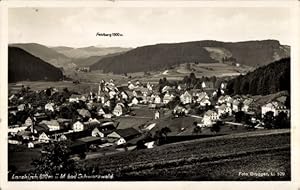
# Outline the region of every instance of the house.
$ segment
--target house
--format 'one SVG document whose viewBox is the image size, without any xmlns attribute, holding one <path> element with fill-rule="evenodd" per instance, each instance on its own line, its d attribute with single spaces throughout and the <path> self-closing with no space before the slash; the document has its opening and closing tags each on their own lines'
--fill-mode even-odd
<svg viewBox="0 0 300 190">
<path fill-rule="evenodd" d="M 120 103 L 117 103 L 115 107 L 112 112 L 112 114 L 113 114 L 118 117 L 122 115 L 123 113 L 123 108 L 125 107 L 124 104 Z"/>
<path fill-rule="evenodd" d="M 192 103 L 192 96 L 188 91 L 184 91 L 186 92 L 180 96 L 180 101 L 184 104 L 188 104 Z"/>
<path fill-rule="evenodd" d="M 21 138 L 17 136 L 9 136 L 8 139 L 8 143 L 11 144 L 19 145 L 22 144 L 22 138 Z"/>
<path fill-rule="evenodd" d="M 149 149 L 154 148 L 155 144 L 155 141 L 149 141 L 151 142 L 146 142 L 144 145 Z"/>
<path fill-rule="evenodd" d="M 215 111 L 209 110 L 204 114 L 202 121 L 205 126 L 211 126 L 213 122 L 219 119 L 219 116 L 218 115 Z"/>
<path fill-rule="evenodd" d="M 241 109 L 241 111 L 248 112 L 251 104 L 253 103 L 253 99 L 249 98 L 248 98 L 243 101 L 243 105 Z"/>
<path fill-rule="evenodd" d="M 91 136 L 98 137 L 104 138 L 102 137 L 104 137 L 104 133 L 100 131 L 98 127 L 95 127 L 92 131 Z"/>
<path fill-rule="evenodd" d="M 171 100 L 175 97 L 168 92 L 170 91 L 167 91 L 164 96 L 163 99 L 163 103 L 166 104 L 167 104 L 171 101 L 173 101 Z"/>
<path fill-rule="evenodd" d="M 161 91 L 161 93 L 165 93 L 173 89 L 169 86 L 164 86 Z"/>
<path fill-rule="evenodd" d="M 106 100 L 108 101 L 104 102 L 103 106 L 106 107 L 108 107 L 108 109 L 111 105 L 111 101 L 110 100 Z"/>
<path fill-rule="evenodd" d="M 210 106 L 211 104 L 210 100 L 208 98 L 204 98 L 199 102 L 201 107 L 202 105 L 203 107 L 206 106 Z"/>
<path fill-rule="evenodd" d="M 33 120 L 29 117 L 25 120 L 25 126 L 31 126 L 33 124 Z"/>
<path fill-rule="evenodd" d="M 114 90 L 110 90 L 112 91 L 109 91 L 108 95 L 109 93 L 109 99 L 113 99 L 116 95 L 116 92 Z"/>
<path fill-rule="evenodd" d="M 97 112 L 98 116 L 102 116 L 106 114 L 106 113 L 102 107 L 98 107 L 97 110 Z"/>
<path fill-rule="evenodd" d="M 45 110 L 48 111 L 54 112 L 55 111 L 54 108 L 54 103 L 47 103 L 45 106 Z"/>
<path fill-rule="evenodd" d="M 220 96 L 218 100 L 218 103 L 221 104 L 226 103 L 230 103 L 231 105 L 232 101 L 232 98 L 228 95 L 224 95 L 226 96 Z"/>
<path fill-rule="evenodd" d="M 138 105 L 139 101 L 137 98 L 138 97 L 133 97 L 131 101 L 131 105 Z"/>
<path fill-rule="evenodd" d="M 139 136 L 140 134 L 140 132 L 133 128 L 127 128 L 125 129 L 119 129 L 107 135 L 108 138 L 115 141 L 116 144 L 119 145 L 125 144 L 126 142 Z"/>
<path fill-rule="evenodd" d="M 219 117 L 225 114 L 228 114 L 230 117 L 232 115 L 232 111 L 231 107 L 230 107 L 225 104 L 221 104 L 223 105 L 217 106 L 218 115 Z"/>
<path fill-rule="evenodd" d="M 49 131 L 53 131 L 60 130 L 60 126 L 57 120 L 53 120 L 47 121 L 48 120 L 44 120 L 42 121 L 38 124 L 43 124 L 47 125 L 47 126 L 49 129 Z"/>
<path fill-rule="evenodd" d="M 86 101 L 86 97 L 83 95 L 72 94 L 69 99 L 69 102 L 79 102 L 80 100 L 85 102 Z"/>
<path fill-rule="evenodd" d="M 156 104 L 161 104 L 162 100 L 161 102 L 161 97 L 159 95 L 155 95 L 154 98 L 154 99 L 153 103 Z"/>
<path fill-rule="evenodd" d="M 132 83 L 130 82 L 132 81 L 128 81 L 128 89 L 131 90 L 135 89 L 137 87 Z"/>
<path fill-rule="evenodd" d="M 143 97 L 143 93 L 139 90 L 134 90 L 132 93 L 133 96 L 136 97 Z"/>
<path fill-rule="evenodd" d="M 50 138 L 47 136 L 45 132 L 44 132 L 40 134 L 38 138 L 38 141 L 41 143 L 49 143 L 50 142 Z"/>
<path fill-rule="evenodd" d="M 78 121 L 74 123 L 72 127 L 73 131 L 75 132 L 84 131 L 85 128 L 83 123 L 79 121 Z"/>
<path fill-rule="evenodd" d="M 77 109 L 78 114 L 85 118 L 90 118 L 91 116 L 91 114 L 88 110 L 84 109 Z"/>
<path fill-rule="evenodd" d="M 188 114 L 189 111 L 184 107 L 179 105 L 175 106 L 175 107 L 173 111 L 174 114 L 184 115 Z"/>
<path fill-rule="evenodd" d="M 267 112 L 273 112 L 273 116 L 275 117 L 276 116 L 281 112 L 282 112 L 286 113 L 289 118 L 289 111 L 283 103 L 275 101 L 268 103 L 264 105 L 261 108 L 261 113 L 263 118 Z"/>
<path fill-rule="evenodd" d="M 129 98 L 128 94 L 124 91 L 120 92 L 120 94 L 122 99 L 127 101 Z"/>
<path fill-rule="evenodd" d="M 63 141 L 67 140 L 67 138 L 65 134 L 61 134 L 58 138 L 57 140 L 59 141 Z"/>
<path fill-rule="evenodd" d="M 106 113 L 108 114 L 104 114 L 103 117 L 104 118 L 109 119 L 113 117 L 114 115 L 110 113 Z"/>
<path fill-rule="evenodd" d="M 34 148 L 34 143 L 33 142 L 29 142 L 27 145 L 28 148 Z"/>
<path fill-rule="evenodd" d="M 193 93 L 193 97 L 194 97 L 196 102 L 199 103 L 204 99 L 208 99 L 209 101 L 209 98 L 206 92 L 195 92 Z"/>
<path fill-rule="evenodd" d="M 18 111 L 24 111 L 26 107 L 25 104 L 21 104 L 17 106 Z"/>
<path fill-rule="evenodd" d="M 86 146 L 89 146 L 93 144 L 101 144 L 102 141 L 100 137 L 89 136 L 85 136 L 87 137 L 84 137 L 77 139 L 77 141 L 85 143 Z"/>
<path fill-rule="evenodd" d="M 240 105 L 241 103 L 239 99 L 234 99 L 232 102 L 232 111 L 236 112 L 240 111 Z"/>
</svg>

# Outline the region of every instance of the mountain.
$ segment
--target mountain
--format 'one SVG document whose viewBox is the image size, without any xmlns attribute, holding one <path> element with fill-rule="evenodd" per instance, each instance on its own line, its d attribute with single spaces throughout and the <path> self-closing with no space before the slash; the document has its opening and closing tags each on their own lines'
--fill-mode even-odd
<svg viewBox="0 0 300 190">
<path fill-rule="evenodd" d="M 185 42 L 181 43 L 159 44 L 139 47 L 116 56 L 105 58 L 90 66 L 91 70 L 103 70 L 103 72 L 111 72 L 119 74 L 130 72 L 153 71 L 164 70 L 177 65 L 190 62 L 209 63 L 238 63 L 244 65 L 258 67 L 280 59 L 290 56 L 290 50 L 288 46 L 281 45 L 277 40 L 272 40 L 237 42 L 225 42 L 206 40 L 205 41 Z"/>
<path fill-rule="evenodd" d="M 130 50 L 130 48 L 112 47 L 98 47 L 92 46 L 80 48 L 73 48 L 61 46 L 57 47 L 53 47 L 52 49 L 68 57 L 75 59 L 80 58 L 80 59 L 85 58 L 87 58 L 93 56 L 101 56 L 120 52 L 124 52 Z"/>
<path fill-rule="evenodd" d="M 73 63 L 76 64 L 77 67 L 88 67 L 94 64 L 104 58 L 119 55 L 122 53 L 120 52 L 116 52 L 118 53 L 114 53 L 100 56 L 92 56 L 85 58 L 81 58 L 73 59 Z"/>
<path fill-rule="evenodd" d="M 260 95 L 264 95 L 271 94 L 282 91 L 286 91 L 290 92 L 290 58 L 286 58 L 279 60 L 265 66 L 259 68 L 245 75 L 241 75 L 229 81 L 227 85 L 228 93 L 231 94 L 243 94 Z"/>
<path fill-rule="evenodd" d="M 41 80 L 52 81 L 57 81 L 63 78 L 63 74 L 61 70 L 57 68 L 37 57 L 27 52 L 20 48 L 16 47 L 8 47 L 8 82 L 14 82 L 26 80 L 35 81 Z"/>
<path fill-rule="evenodd" d="M 72 59 L 71 59 L 63 54 L 59 53 L 56 51 L 46 46 L 40 44 L 34 43 L 21 43 L 17 44 L 10 44 L 11 47 L 17 47 L 22 49 L 37 57 L 38 57 L 46 62 L 50 63 L 51 64 L 56 67 L 60 68 L 61 67 L 65 69 L 72 68 L 74 67 L 74 64 L 71 63 Z"/>
</svg>

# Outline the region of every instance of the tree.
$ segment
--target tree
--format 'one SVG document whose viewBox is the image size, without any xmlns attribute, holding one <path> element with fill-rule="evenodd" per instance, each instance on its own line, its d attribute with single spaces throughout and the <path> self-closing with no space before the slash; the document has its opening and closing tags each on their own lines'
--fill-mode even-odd
<svg viewBox="0 0 300 190">
<path fill-rule="evenodd" d="M 196 121 L 194 122 L 193 123 L 194 126 L 193 133 L 197 134 L 202 132 L 200 127 L 199 127 L 197 122 Z"/>
<path fill-rule="evenodd" d="M 238 122 L 242 122 L 243 119 L 245 114 L 243 111 L 239 111 L 235 113 L 235 121 Z"/>
<path fill-rule="evenodd" d="M 66 142 L 54 142 L 48 146 L 44 147 L 41 157 L 39 159 L 35 160 L 31 163 L 34 167 L 34 172 L 37 174 L 47 174 L 55 176 L 55 175 L 60 174 L 74 174 L 77 168 L 77 166 L 74 160 L 70 159 L 70 149 L 68 149 L 67 144 Z"/>
<path fill-rule="evenodd" d="M 212 125 L 211 129 L 211 133 L 212 132 L 218 133 L 220 131 L 222 123 L 222 121 L 217 121 L 216 123 Z"/>
<path fill-rule="evenodd" d="M 274 128 L 274 112 L 270 111 L 268 112 L 264 115 L 263 121 L 265 126 L 265 128 L 269 129 Z"/>
</svg>

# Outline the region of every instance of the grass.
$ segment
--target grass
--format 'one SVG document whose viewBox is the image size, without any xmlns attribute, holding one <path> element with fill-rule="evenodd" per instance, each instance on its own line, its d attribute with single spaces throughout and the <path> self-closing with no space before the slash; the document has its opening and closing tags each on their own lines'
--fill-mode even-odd
<svg viewBox="0 0 300 190">
<path fill-rule="evenodd" d="M 8 158 L 8 166 L 14 165 L 17 169 L 19 171 L 28 171 L 34 168 L 33 167 L 31 164 L 32 160 L 37 159 L 39 158 L 40 154 L 40 149 L 29 149 L 25 147 L 21 148 L 23 149 L 18 151 L 12 151 L 13 147 L 16 147 L 13 145 L 9 145 Z"/>
<path fill-rule="evenodd" d="M 195 140 L 187 142 L 166 145 L 150 149 L 131 152 L 126 152 L 114 155 L 86 161 L 87 165 L 97 165 L 103 173 L 114 173 L 118 180 L 131 180 L 140 178 L 143 180 L 162 180 L 167 179 L 172 180 L 227 180 L 225 179 L 237 180 L 246 179 L 237 175 L 239 171 L 249 172 L 254 171 L 268 172 L 272 171 L 277 172 L 283 171 L 287 174 L 284 176 L 271 177 L 274 179 L 289 179 L 290 175 L 290 156 L 289 152 L 290 142 L 290 133 L 272 134 L 266 134 L 257 136 L 237 135 L 229 137 L 222 137 L 207 139 Z M 271 179 L 267 178 L 248 177 L 247 180 L 256 180 Z M 260 133 L 255 132 L 256 135 Z"/>
</svg>

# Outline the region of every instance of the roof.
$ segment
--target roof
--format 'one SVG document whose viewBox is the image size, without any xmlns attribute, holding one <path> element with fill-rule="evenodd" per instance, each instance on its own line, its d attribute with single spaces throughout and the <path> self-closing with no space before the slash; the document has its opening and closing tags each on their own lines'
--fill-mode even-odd
<svg viewBox="0 0 300 190">
<path fill-rule="evenodd" d="M 84 131 L 76 132 L 64 134 L 67 138 L 68 139 L 75 140 L 73 139 L 78 139 L 84 137 L 89 136 L 91 135 L 91 131 L 90 130 L 86 130 Z"/>
<path fill-rule="evenodd" d="M 77 111 L 80 115 L 85 116 L 86 116 L 90 117 L 91 115 L 89 111 L 85 109 L 78 109 Z"/>
<path fill-rule="evenodd" d="M 119 129 L 115 131 L 115 132 L 125 139 L 126 139 L 126 140 L 131 138 L 132 137 L 136 136 L 140 134 L 140 132 L 133 128 L 127 128 L 125 129 Z"/>
<path fill-rule="evenodd" d="M 101 141 L 101 138 L 99 137 L 89 136 L 85 136 L 87 137 L 83 137 L 76 140 L 87 143 L 97 141 Z"/>
<path fill-rule="evenodd" d="M 209 116 L 211 116 L 213 114 L 217 114 L 215 111 L 209 110 L 207 112 L 206 111 L 204 115 Z"/>
<path fill-rule="evenodd" d="M 53 120 L 47 121 L 49 120 L 44 120 L 39 123 L 40 124 L 52 125 L 59 126 L 59 124 L 57 120 Z"/>
<path fill-rule="evenodd" d="M 250 105 L 253 101 L 254 100 L 249 98 L 245 100 L 244 100 L 243 104 L 246 105 Z"/>
<path fill-rule="evenodd" d="M 73 94 L 69 97 L 72 98 L 81 98 L 83 96 L 78 94 L 77 94 Z"/>
</svg>

